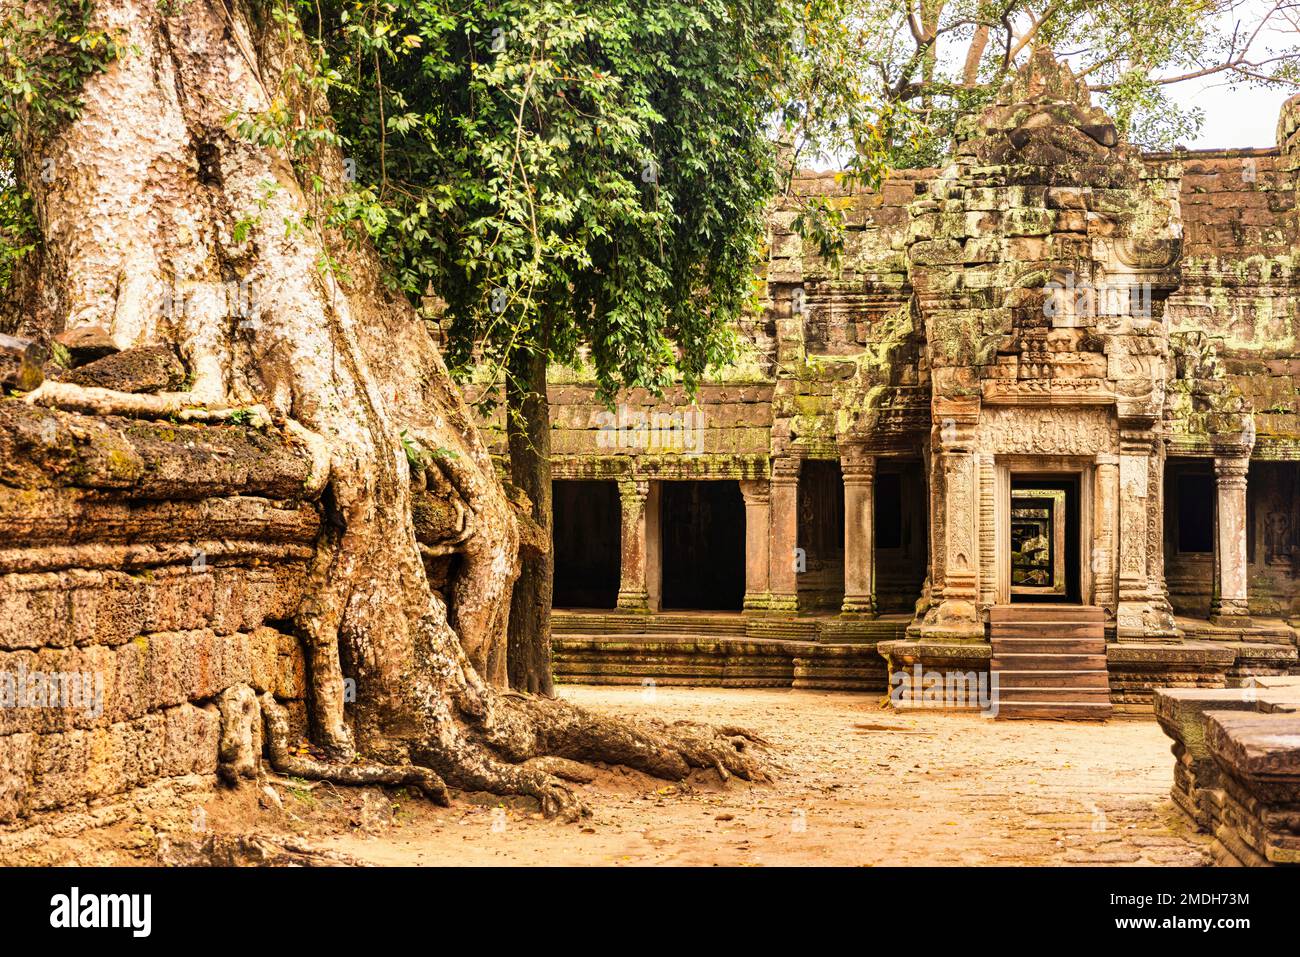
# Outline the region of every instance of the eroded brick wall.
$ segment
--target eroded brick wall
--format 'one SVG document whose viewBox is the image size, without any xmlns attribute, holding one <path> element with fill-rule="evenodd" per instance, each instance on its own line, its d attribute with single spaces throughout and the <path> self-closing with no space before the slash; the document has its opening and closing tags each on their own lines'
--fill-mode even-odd
<svg viewBox="0 0 1300 957">
<path fill-rule="evenodd" d="M 209 780 L 218 772 L 221 722 L 218 698 L 228 689 L 244 686 L 273 693 L 287 704 L 300 729 L 304 721 L 305 673 L 296 641 L 275 625 L 293 614 L 319 525 L 317 505 L 299 499 L 311 467 L 304 451 L 273 435 L 242 427 L 204 427 L 92 417 L 49 411 L 8 398 L 0 406 L 0 827 L 19 827 L 42 812 L 112 801 L 141 786 L 194 776 Z M 50 694 L 52 676 L 74 676 L 69 695 Z"/>
<path fill-rule="evenodd" d="M 1279 126 L 1279 148 L 1188 152 L 1166 155 L 1182 163 L 1181 207 L 1184 229 L 1181 289 L 1167 303 L 1172 351 L 1179 360 L 1171 390 L 1173 454 L 1211 455 L 1213 438 L 1207 427 L 1217 407 L 1239 394 L 1252 410 L 1256 437 L 1248 488 L 1248 547 L 1250 607 L 1257 616 L 1288 617 L 1300 613 L 1300 498 L 1295 493 L 1300 473 L 1300 275 L 1296 269 L 1300 243 L 1300 215 L 1297 211 L 1300 157 L 1296 123 L 1300 100 L 1285 106 Z M 1166 562 L 1171 601 L 1179 612 L 1200 617 L 1208 611 L 1213 589 L 1211 555 L 1180 552 L 1175 528 L 1166 528 Z M 1209 380 L 1190 387 L 1186 380 L 1209 369 Z"/>
</svg>

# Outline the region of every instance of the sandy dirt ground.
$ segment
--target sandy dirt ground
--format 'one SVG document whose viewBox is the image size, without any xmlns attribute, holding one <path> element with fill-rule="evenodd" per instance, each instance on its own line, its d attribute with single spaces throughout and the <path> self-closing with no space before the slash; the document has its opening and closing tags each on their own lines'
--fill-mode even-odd
<svg viewBox="0 0 1300 957">
<path fill-rule="evenodd" d="M 572 701 L 606 712 L 745 725 L 772 741 L 778 766 L 776 784 L 720 783 L 713 772 L 701 772 L 685 784 L 670 784 L 620 769 L 603 770 L 594 782 L 579 787 L 593 814 L 575 825 L 543 820 L 526 801 L 501 802 L 487 795 L 458 795 L 453 808 L 435 808 L 416 796 L 273 780 L 274 799 L 252 787 L 212 795 L 170 815 L 116 828 L 132 837 L 129 855 L 111 834 L 64 843 L 67 855 L 46 844 L 47 859 L 103 862 L 148 861 L 159 845 L 199 827 L 221 833 L 276 835 L 360 861 L 383 865 L 974 865 L 1007 864 L 1088 865 L 1195 865 L 1207 863 L 1207 839 L 1190 831 L 1168 798 L 1174 765 L 1167 740 L 1152 719 L 1116 719 L 1103 724 L 991 720 L 972 714 L 894 712 L 861 695 L 774 690 L 568 687 L 560 693 Z"/>
</svg>

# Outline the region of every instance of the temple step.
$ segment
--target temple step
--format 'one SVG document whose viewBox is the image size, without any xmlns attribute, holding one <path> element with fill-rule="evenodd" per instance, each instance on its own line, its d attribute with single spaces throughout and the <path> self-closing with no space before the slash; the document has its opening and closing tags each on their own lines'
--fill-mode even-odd
<svg viewBox="0 0 1300 957">
<path fill-rule="evenodd" d="M 1058 623 L 1045 622 L 995 622 L 992 626 L 1003 639 L 1069 639 L 1084 640 L 1091 639 L 1104 642 L 1104 626 L 1099 623 L 1078 622 L 1074 623 Z"/>
<path fill-rule="evenodd" d="M 1012 604 L 1010 605 L 995 605 L 990 610 L 990 620 L 995 624 L 1006 622 L 1044 622 L 1057 624 L 1082 622 L 1105 625 L 1105 610 L 1099 606 L 1043 604 Z"/>
<path fill-rule="evenodd" d="M 1105 720 L 1112 716 L 1112 708 L 1109 702 L 1101 703 L 1036 701 L 1038 702 L 1022 701 L 1000 705 L 997 718 L 1002 719 L 1071 720 Z"/>
<path fill-rule="evenodd" d="M 999 703 L 1002 707 L 1023 702 L 1102 703 L 1109 704 L 1109 687 L 1084 688 L 1074 687 L 1009 687 L 999 684 Z"/>
<path fill-rule="evenodd" d="M 1091 670 L 1101 670 L 1107 667 L 1105 655 L 1069 654 L 1033 654 L 1009 653 L 999 647 L 995 640 L 993 648 L 992 667 L 1016 671 L 1045 669 L 1072 672 Z"/>
<path fill-rule="evenodd" d="M 991 668 L 998 680 L 998 718 L 1014 719 L 1104 720 L 1112 714 L 1106 653 L 1104 610 L 1096 606 L 1044 605 L 998 605 L 990 610 Z"/>
<path fill-rule="evenodd" d="M 1054 629 L 1048 638 L 1046 630 L 1037 635 L 1008 635 L 1000 638 L 1000 646 L 1005 653 L 1044 654 L 1105 655 L 1105 637 L 1095 636 L 1060 636 Z"/>
<path fill-rule="evenodd" d="M 1109 676 L 1107 670 L 1078 670 L 1062 671 L 1045 669 L 1037 670 L 1018 671 L 998 669 L 999 689 L 1025 689 L 1037 687 L 1076 687 L 1082 689 L 1101 689 L 1109 693 Z"/>
</svg>

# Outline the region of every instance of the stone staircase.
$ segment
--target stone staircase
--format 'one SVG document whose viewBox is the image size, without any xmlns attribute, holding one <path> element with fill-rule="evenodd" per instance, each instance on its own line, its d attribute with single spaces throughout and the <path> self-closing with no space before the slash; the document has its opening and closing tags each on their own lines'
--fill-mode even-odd
<svg viewBox="0 0 1300 957">
<path fill-rule="evenodd" d="M 1088 605 L 1025 604 L 997 605 L 990 609 L 991 669 L 998 674 L 998 718 L 1079 719 L 1105 720 L 1112 714 L 1104 630 L 1104 609 Z"/>
</svg>

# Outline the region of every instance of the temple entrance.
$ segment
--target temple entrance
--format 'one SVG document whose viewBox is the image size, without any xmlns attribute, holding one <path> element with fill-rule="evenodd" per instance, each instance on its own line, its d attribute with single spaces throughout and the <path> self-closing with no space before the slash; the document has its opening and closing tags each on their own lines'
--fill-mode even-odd
<svg viewBox="0 0 1300 957">
<path fill-rule="evenodd" d="M 881 614 L 913 613 L 926 575 L 927 555 L 928 489 L 922 463 L 915 461 L 881 458 L 878 463 L 874 492 L 874 532 L 875 594 L 877 611 Z"/>
<path fill-rule="evenodd" d="M 555 565 L 552 606 L 558 608 L 612 609 L 616 606 L 620 582 L 621 508 L 617 483 L 613 481 L 589 481 L 555 480 L 552 485 L 553 505 L 553 542 Z"/>
<path fill-rule="evenodd" d="M 661 497 L 662 569 L 662 607 L 666 610 L 696 610 L 741 611 L 745 585 L 745 508 L 738 482 L 729 480 L 714 481 L 668 481 L 663 483 Z"/>
<path fill-rule="evenodd" d="M 798 490 L 798 547 L 803 550 L 797 582 L 799 610 L 839 611 L 844 599 L 845 579 L 845 551 L 844 486 L 840 463 L 836 461 L 805 460 L 802 465 Z"/>
<path fill-rule="evenodd" d="M 1038 479 L 1012 476 L 1011 488 L 1008 560 L 1010 564 L 1010 597 L 1012 602 L 1081 603 L 1079 482 L 1077 476 Z"/>
</svg>

